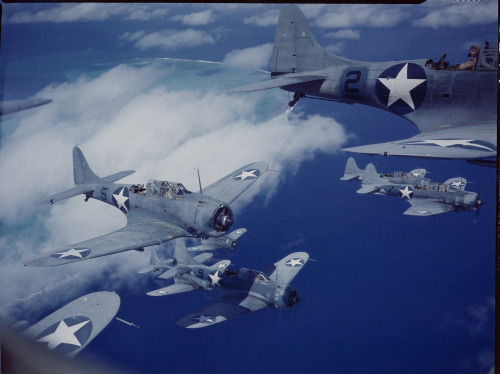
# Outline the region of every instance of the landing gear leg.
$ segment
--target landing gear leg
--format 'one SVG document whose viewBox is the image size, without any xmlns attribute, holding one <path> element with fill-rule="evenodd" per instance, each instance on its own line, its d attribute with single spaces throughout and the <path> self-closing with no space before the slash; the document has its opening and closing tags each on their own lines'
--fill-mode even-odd
<svg viewBox="0 0 500 374">
<path fill-rule="evenodd" d="M 300 99 L 306 96 L 301 92 L 295 92 L 294 95 L 293 100 L 288 102 L 289 107 L 293 108 Z"/>
</svg>

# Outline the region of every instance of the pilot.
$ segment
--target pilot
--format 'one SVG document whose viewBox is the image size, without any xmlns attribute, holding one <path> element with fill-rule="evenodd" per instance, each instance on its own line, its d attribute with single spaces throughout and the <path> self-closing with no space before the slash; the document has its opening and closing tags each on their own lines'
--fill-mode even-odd
<svg viewBox="0 0 500 374">
<path fill-rule="evenodd" d="M 467 55 L 472 58 L 468 61 L 464 63 L 458 65 L 458 70 L 474 70 L 477 62 L 477 58 L 480 50 L 479 46 L 475 45 L 472 45 L 470 49 L 470 53 Z"/>
</svg>

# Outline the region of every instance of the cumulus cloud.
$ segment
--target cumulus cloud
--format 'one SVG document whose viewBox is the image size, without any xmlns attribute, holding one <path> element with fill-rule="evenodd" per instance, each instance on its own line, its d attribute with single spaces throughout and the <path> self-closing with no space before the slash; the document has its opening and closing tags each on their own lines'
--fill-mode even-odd
<svg viewBox="0 0 500 374">
<path fill-rule="evenodd" d="M 236 66 L 250 68 L 256 68 L 256 69 L 269 67 L 273 49 L 273 43 L 267 43 L 262 45 L 261 45 L 244 49 L 240 49 L 234 50 L 229 53 L 224 57 L 223 62 L 231 65 Z"/>
<path fill-rule="evenodd" d="M 255 195 L 262 194 L 269 199 L 283 177 L 295 172 L 303 161 L 313 158 L 318 152 L 335 154 L 348 138 L 341 125 L 331 118 L 317 115 L 306 116 L 293 112 L 287 119 L 282 113 L 264 118 L 258 115 L 262 97 L 220 92 L 213 89 L 212 78 L 204 86 L 198 76 L 194 89 L 168 89 L 173 80 L 185 81 L 174 68 L 152 65 L 139 68 L 120 65 L 94 78 L 82 77 L 72 83 L 52 84 L 37 94 L 41 97 L 51 97 L 53 102 L 20 119 L 16 129 L 4 137 L 0 155 L 0 178 L 15 187 L 16 193 L 0 194 L 0 220 L 10 228 L 0 239 L 3 250 L 0 265 L 0 283 L 13 285 L 0 290 L 0 305 L 15 305 L 18 298 L 32 298 L 59 287 L 69 289 L 76 298 L 80 289 L 98 280 L 103 289 L 112 289 L 119 285 L 131 287 L 135 280 L 131 275 L 149 262 L 148 253 L 143 254 L 133 251 L 75 264 L 52 268 L 31 268 L 20 265 L 20 259 L 113 231 L 125 225 L 125 217 L 117 209 L 92 199 L 86 202 L 79 196 L 48 206 L 33 206 L 34 200 L 73 187 L 71 149 L 79 143 L 92 169 L 102 177 L 122 170 L 135 169 L 136 173 L 124 179 L 123 183 L 145 183 L 151 178 L 182 182 L 189 190 L 198 191 L 198 182 L 194 169 L 199 167 L 205 187 L 249 162 L 264 160 L 283 173 L 268 173 L 243 194 L 234 207 L 236 219 Z M 266 100 L 266 106 L 275 101 L 277 108 L 283 104 L 278 100 Z M 279 91 L 269 91 L 263 95 L 279 95 Z M 23 229 L 26 220 L 30 221 L 29 229 Z M 139 283 L 137 290 L 143 292 L 145 287 Z M 20 164 L 24 172 L 19 173 Z"/>
<path fill-rule="evenodd" d="M 122 35 L 121 39 L 126 41 L 133 42 L 136 47 L 142 51 L 153 48 L 159 48 L 171 51 L 178 48 L 193 47 L 207 44 L 214 45 L 217 39 L 205 31 L 195 30 L 190 28 L 190 29 L 180 31 L 176 30 L 165 30 L 156 32 L 148 33 L 144 31 L 138 31 L 133 33 L 127 32 Z"/>
<path fill-rule="evenodd" d="M 323 28 L 341 28 L 364 27 L 391 27 L 396 25 L 408 17 L 402 7 L 388 7 L 385 5 L 378 5 L 358 4 L 356 5 L 339 5 L 326 8 L 326 11 L 319 15 L 314 22 L 316 26 Z"/>
<path fill-rule="evenodd" d="M 331 38 L 342 39 L 353 39 L 357 40 L 360 39 L 360 30 L 347 29 L 343 29 L 335 32 L 332 32 L 325 34 L 325 37 Z"/>
<path fill-rule="evenodd" d="M 345 46 L 345 42 L 342 41 L 337 43 L 327 45 L 325 48 L 328 51 L 335 54 L 338 54 L 344 50 Z"/>
<path fill-rule="evenodd" d="M 244 24 L 251 24 L 257 26 L 273 26 L 277 24 L 280 11 L 280 9 L 271 9 L 249 17 L 244 17 Z"/>
<path fill-rule="evenodd" d="M 124 19 L 137 20 L 143 21 L 165 17 L 168 11 L 164 5 L 148 4 L 113 4 L 91 3 L 81 3 L 77 4 L 68 4 L 48 5 L 46 9 L 40 10 L 35 12 L 25 11 L 17 12 L 6 18 L 8 23 L 28 23 L 49 22 L 58 23 L 87 21 L 104 21 L 114 16 L 118 16 Z"/>
<path fill-rule="evenodd" d="M 172 20 L 179 21 L 184 24 L 190 26 L 197 26 L 206 25 L 215 21 L 215 17 L 214 17 L 212 8 L 201 12 L 197 12 L 186 15 L 179 15 L 172 17 Z"/>
<path fill-rule="evenodd" d="M 470 2 L 466 1 L 462 2 L 441 2 L 435 1 L 428 5 L 433 5 L 425 16 L 413 21 L 413 25 L 423 27 L 427 27 L 438 28 L 442 26 L 461 27 L 472 25 L 483 24 L 494 22 L 498 22 L 498 2 L 494 0 L 492 1 Z"/>
</svg>

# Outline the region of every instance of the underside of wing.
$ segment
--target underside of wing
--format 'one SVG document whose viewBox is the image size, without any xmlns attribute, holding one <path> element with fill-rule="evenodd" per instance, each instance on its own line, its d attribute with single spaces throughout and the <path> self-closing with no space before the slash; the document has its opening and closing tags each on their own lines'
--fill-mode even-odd
<svg viewBox="0 0 500 374">
<path fill-rule="evenodd" d="M 83 296 L 73 301 L 52 313 L 26 330 L 25 333 L 41 344 L 45 344 L 49 350 L 53 350 L 71 357 L 75 355 L 89 344 L 110 322 L 118 311 L 120 304 L 120 298 L 116 293 L 112 292 L 102 291 Z"/>
<path fill-rule="evenodd" d="M 213 198 L 230 204 L 248 188 L 263 174 L 267 171 L 269 165 L 265 162 L 254 162 L 256 163 L 248 164 L 202 190 L 204 194 Z"/>
<path fill-rule="evenodd" d="M 482 124 L 450 127 L 421 133 L 411 138 L 397 141 L 347 148 L 344 151 L 374 155 L 415 157 L 446 159 L 480 159 L 496 157 L 497 151 L 497 135 L 495 123 L 484 123 Z"/>
<path fill-rule="evenodd" d="M 303 267 L 309 258 L 308 253 L 304 252 L 296 252 L 287 256 L 281 260 L 274 264 L 272 268 L 266 271 L 270 279 L 276 280 L 280 282 L 288 285 Z"/>
<path fill-rule="evenodd" d="M 117 231 L 66 247 L 23 260 L 22 263 L 26 266 L 55 266 L 89 259 L 135 249 L 141 249 L 148 246 L 157 245 L 172 239 L 189 235 L 186 231 L 176 226 L 168 224 L 164 222 L 147 222 L 149 223 L 130 224 Z"/>
<path fill-rule="evenodd" d="M 194 290 L 198 288 L 197 287 L 191 284 L 185 283 L 179 283 L 181 282 L 156 290 L 148 292 L 147 295 L 152 296 L 164 296 L 181 293 L 189 292 Z"/>
<path fill-rule="evenodd" d="M 421 202 L 413 201 L 410 208 L 404 212 L 405 215 L 422 216 L 428 216 L 435 215 L 452 211 L 454 211 L 453 207 L 449 205 L 437 202 L 429 202 L 431 201 Z"/>
<path fill-rule="evenodd" d="M 177 320 L 177 325 L 188 328 L 200 328 L 205 327 L 244 315 L 268 306 L 266 304 L 252 297 L 248 297 L 244 299 L 230 298 L 224 298 L 201 309 L 196 312 L 189 315 L 178 321 Z"/>
<path fill-rule="evenodd" d="M 309 74 L 295 74 L 283 76 L 274 79 L 245 86 L 231 89 L 232 92 L 245 92 L 263 90 L 274 88 L 278 88 L 296 84 L 298 84 L 320 80 L 324 80 L 326 77 L 326 75 Z"/>
</svg>

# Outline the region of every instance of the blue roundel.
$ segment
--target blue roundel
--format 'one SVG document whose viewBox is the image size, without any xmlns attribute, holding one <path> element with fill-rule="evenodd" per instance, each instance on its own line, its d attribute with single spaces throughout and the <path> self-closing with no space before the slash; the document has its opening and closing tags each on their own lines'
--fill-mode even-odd
<svg viewBox="0 0 500 374">
<path fill-rule="evenodd" d="M 424 69 L 418 65 L 411 63 L 402 63 L 390 67 L 381 73 L 376 82 L 375 88 L 377 96 L 385 106 L 386 106 L 392 111 L 400 115 L 404 115 L 415 111 L 423 102 L 425 98 L 427 87 L 427 79 Z"/>
<path fill-rule="evenodd" d="M 129 192 L 128 188 L 124 187 L 119 187 L 113 192 L 112 197 L 113 204 L 124 213 L 128 213 L 130 208 L 129 197 Z"/>
<path fill-rule="evenodd" d="M 73 316 L 57 322 L 48 327 L 37 336 L 35 341 L 45 345 L 50 350 L 55 350 L 63 354 L 67 355 L 80 348 L 85 344 L 91 335 L 93 326 L 91 321 L 89 318 L 82 316 Z"/>
</svg>

